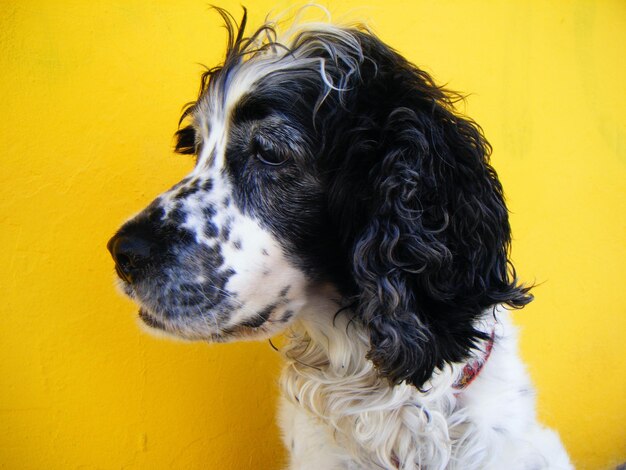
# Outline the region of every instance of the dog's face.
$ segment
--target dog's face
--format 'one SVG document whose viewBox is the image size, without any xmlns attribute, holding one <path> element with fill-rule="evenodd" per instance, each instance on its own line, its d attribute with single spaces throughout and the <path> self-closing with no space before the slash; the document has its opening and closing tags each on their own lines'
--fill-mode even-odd
<svg viewBox="0 0 626 470">
<path fill-rule="evenodd" d="M 123 290 L 140 304 L 140 317 L 148 326 L 183 338 L 216 341 L 270 336 L 288 325 L 322 286 L 330 285 L 371 338 L 369 355 L 381 375 L 394 382 L 407 381 L 419 386 L 447 362 L 463 361 L 482 334 L 474 326 L 486 309 L 502 302 L 519 308 L 529 301 L 528 289 L 517 284 L 507 258 L 510 230 L 501 186 L 488 160 L 490 148 L 477 125 L 453 111 L 455 95 L 436 86 L 431 77 L 365 30 L 316 25 L 293 30 L 278 40 L 271 26 L 263 26 L 247 39 L 222 10 L 230 37 L 225 64 L 204 74 L 199 98 L 182 115 L 189 124 L 177 132 L 177 152 L 196 156 L 194 171 L 122 227 L 109 243 Z"/>
<path fill-rule="evenodd" d="M 306 95 L 306 75 L 292 69 L 297 65 L 310 63 L 289 58 L 276 65 L 276 54 L 268 54 L 233 64 L 215 74 L 187 116 L 192 122 L 178 133 L 178 151 L 195 154 L 195 168 L 185 179 L 161 195 L 144 210 L 123 226 L 109 244 L 124 291 L 140 304 L 140 317 L 148 326 L 186 339 L 220 341 L 236 338 L 257 338 L 272 335 L 282 329 L 297 315 L 312 288 L 329 277 L 324 274 L 330 270 L 318 262 L 336 249 L 328 231 L 324 195 L 316 159 L 320 151 L 311 120 L 311 99 L 317 95 L 317 82 Z"/>
<path fill-rule="evenodd" d="M 141 304 L 140 317 L 150 326 L 190 339 L 224 340 L 232 336 L 243 337 L 274 334 L 287 323 L 302 306 L 312 276 L 306 274 L 295 249 L 309 237 L 305 230 L 311 230 L 311 221 L 319 220 L 315 201 L 319 188 L 314 169 L 310 136 L 280 108 L 254 109 L 249 95 L 231 97 L 226 89 L 226 95 L 207 93 L 198 101 L 191 128 L 198 151 L 194 170 L 181 182 L 157 198 L 151 205 L 125 225 L 111 242 L 125 291 Z"/>
<path fill-rule="evenodd" d="M 285 325 L 301 307 L 307 282 L 305 274 L 289 260 L 284 246 L 254 212 L 259 209 L 250 198 L 258 195 L 245 193 L 231 174 L 232 169 L 224 148 L 217 142 L 215 147 L 201 151 L 195 170 L 179 184 L 159 197 L 145 210 L 122 227 L 110 244 L 115 256 L 124 291 L 141 305 L 140 317 L 148 326 L 188 339 L 222 341 L 234 336 L 243 337 L 272 334 Z M 247 168 L 241 178 L 256 178 L 251 172 L 264 170 Z"/>
</svg>

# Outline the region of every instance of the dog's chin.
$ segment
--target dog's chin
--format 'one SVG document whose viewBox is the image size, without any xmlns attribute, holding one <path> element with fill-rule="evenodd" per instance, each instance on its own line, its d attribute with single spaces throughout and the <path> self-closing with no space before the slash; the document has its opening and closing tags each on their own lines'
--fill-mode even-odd
<svg viewBox="0 0 626 470">
<path fill-rule="evenodd" d="M 269 321 L 258 327 L 252 327 L 244 325 L 230 327 L 224 331 L 212 332 L 205 329 L 193 328 L 193 325 L 189 323 L 178 324 L 174 321 L 163 320 L 159 318 L 144 307 L 140 307 L 138 315 L 140 329 L 152 336 L 159 338 L 189 342 L 199 342 L 222 343 L 238 341 L 251 341 L 268 339 L 277 334 L 281 333 L 285 325 L 276 325 L 275 322 Z"/>
<path fill-rule="evenodd" d="M 207 341 L 212 342 L 223 342 L 228 341 L 220 334 L 209 331 L 205 328 L 195 327 L 192 323 L 186 322 L 178 322 L 174 320 L 166 320 L 161 318 L 154 314 L 148 309 L 143 306 L 139 308 L 138 317 L 140 329 L 152 336 L 159 338 L 189 342 Z"/>
</svg>

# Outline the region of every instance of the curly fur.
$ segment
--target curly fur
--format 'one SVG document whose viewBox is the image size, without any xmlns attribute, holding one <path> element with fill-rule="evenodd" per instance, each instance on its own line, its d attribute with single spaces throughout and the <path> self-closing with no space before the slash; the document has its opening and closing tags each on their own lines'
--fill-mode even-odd
<svg viewBox="0 0 626 470">
<path fill-rule="evenodd" d="M 292 450 L 290 468 L 513 469 L 572 468 L 556 435 L 536 423 L 530 383 L 515 350 L 515 335 L 502 305 L 520 309 L 532 299 L 528 288 L 519 283 L 509 259 L 510 229 L 501 183 L 489 161 L 491 149 L 479 126 L 453 109 L 461 95 L 437 86 L 432 78 L 362 26 L 338 27 L 323 23 L 296 24 L 282 33 L 269 21 L 247 38 L 245 13 L 240 25 L 225 11 L 217 8 L 228 29 L 228 45 L 224 63 L 203 73 L 198 100 L 185 107 L 176 136 L 176 151 L 197 156 L 195 168 L 190 175 L 123 226 L 109 244 L 125 292 L 141 303 L 140 317 L 151 328 L 184 338 L 217 341 L 266 337 L 287 328 L 289 341 L 283 352 L 287 364 L 281 381 L 283 393 L 282 423 L 287 444 Z M 484 353 L 486 340 L 495 332 L 493 351 L 483 371 L 467 390 L 455 388 L 465 364 Z"/>
<path fill-rule="evenodd" d="M 394 385 L 381 378 L 370 361 L 362 361 L 370 342 L 367 333 L 345 315 L 339 315 L 332 323 L 322 312 L 332 312 L 332 304 L 317 303 L 305 312 L 301 323 L 290 332 L 290 342 L 283 352 L 287 363 L 281 381 L 283 396 L 281 423 L 291 454 L 290 469 L 438 469 L 477 470 L 572 469 L 556 433 L 537 424 L 534 415 L 534 397 L 531 384 L 517 353 L 515 331 L 504 310 L 499 310 L 496 316 L 487 315 L 475 326 L 482 331 L 495 330 L 496 344 L 488 363 L 471 387 L 460 392 L 453 387 L 462 372 L 459 363 L 445 367 L 430 378 L 428 390 L 419 390 L 405 383 Z"/>
</svg>

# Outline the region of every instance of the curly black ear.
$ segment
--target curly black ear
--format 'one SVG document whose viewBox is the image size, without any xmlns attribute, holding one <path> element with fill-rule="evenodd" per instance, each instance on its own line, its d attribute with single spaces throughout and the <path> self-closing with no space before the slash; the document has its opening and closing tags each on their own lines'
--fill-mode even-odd
<svg viewBox="0 0 626 470">
<path fill-rule="evenodd" d="M 406 381 L 421 387 L 444 363 L 463 361 L 484 334 L 475 329 L 475 321 L 489 308 L 501 303 L 520 308 L 532 299 L 527 289 L 516 283 L 514 271 L 508 260 L 510 228 L 501 185 L 489 161 L 490 148 L 479 126 L 455 112 L 453 106 L 456 96 L 436 86 L 429 75 L 413 65 L 368 33 L 356 32 L 363 53 L 359 82 L 344 99 L 352 117 L 334 142 L 334 159 L 341 161 L 336 167 L 330 206 L 345 243 L 352 248 L 357 314 L 370 333 L 371 348 L 369 355 L 381 374 L 395 383 Z"/>
</svg>

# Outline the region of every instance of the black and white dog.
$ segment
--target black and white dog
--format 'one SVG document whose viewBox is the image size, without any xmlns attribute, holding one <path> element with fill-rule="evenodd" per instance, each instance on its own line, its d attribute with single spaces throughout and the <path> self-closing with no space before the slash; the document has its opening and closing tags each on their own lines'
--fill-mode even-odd
<svg viewBox="0 0 626 470">
<path fill-rule="evenodd" d="M 516 350 L 515 332 L 502 305 L 519 308 L 531 301 L 530 289 L 519 284 L 508 258 L 510 230 L 501 184 L 489 162 L 490 147 L 477 124 L 453 110 L 458 96 L 437 86 L 431 78 L 363 27 L 347 28 L 315 23 L 296 24 L 280 34 L 270 22 L 246 37 L 245 16 L 239 26 L 227 12 L 217 9 L 227 24 L 229 39 L 225 62 L 203 74 L 200 95 L 184 112 L 175 150 L 197 156 L 194 171 L 123 226 L 109 243 L 123 290 L 140 305 L 139 316 L 148 327 L 181 338 L 216 342 L 263 338 L 285 331 L 289 340 L 282 352 L 287 362 L 282 377 L 281 423 L 292 469 L 572 469 L 557 435 L 536 422 L 532 387 Z"/>
</svg>

